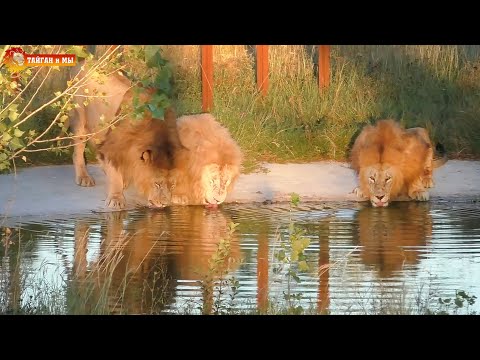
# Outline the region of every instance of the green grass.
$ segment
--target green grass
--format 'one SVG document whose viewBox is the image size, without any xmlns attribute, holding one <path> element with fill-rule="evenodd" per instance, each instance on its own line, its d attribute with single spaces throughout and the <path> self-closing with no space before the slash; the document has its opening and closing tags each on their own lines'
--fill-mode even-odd
<svg viewBox="0 0 480 360">
<path fill-rule="evenodd" d="M 214 114 L 231 132 L 246 154 L 246 170 L 253 169 L 258 161 L 285 162 L 304 162 L 324 159 L 347 160 L 349 147 L 359 130 L 366 124 L 382 118 L 395 118 L 407 127 L 422 126 L 429 130 L 434 141 L 444 143 L 451 158 L 478 158 L 480 154 L 480 62 L 478 46 L 378 46 L 332 46 L 330 87 L 320 94 L 316 78 L 317 54 L 314 46 L 269 46 L 270 84 L 268 95 L 264 98 L 257 92 L 255 80 L 255 63 L 252 46 L 224 46 L 214 46 Z M 179 114 L 201 113 L 201 74 L 199 65 L 200 51 L 199 46 L 170 46 L 162 46 L 164 54 L 173 64 L 176 88 L 176 104 Z M 51 153 L 31 153 L 27 164 L 70 163 L 71 151 L 58 155 Z M 40 129 L 52 116 L 45 112 L 27 126 Z M 63 80 L 60 75 L 55 82 L 55 87 L 60 87 Z"/>
<path fill-rule="evenodd" d="M 346 160 L 352 139 L 365 124 L 383 118 L 395 118 L 408 127 L 423 126 L 430 130 L 433 141 L 443 142 L 453 158 L 478 157 L 480 153 L 480 120 L 480 72 L 476 47 L 446 46 L 332 46 L 332 72 L 331 87 L 319 94 L 315 69 L 316 57 L 308 46 L 271 46 L 269 55 L 270 69 L 270 87 L 268 95 L 263 99 L 256 90 L 254 60 L 245 46 L 214 46 L 214 113 L 230 130 L 250 159 L 278 162 L 293 161 L 298 162 L 325 159 Z M 198 47 L 180 47 L 167 46 L 164 53 L 178 66 L 176 71 L 179 99 L 179 109 L 185 113 L 201 111 L 200 72 L 194 61 L 198 58 Z"/>
</svg>

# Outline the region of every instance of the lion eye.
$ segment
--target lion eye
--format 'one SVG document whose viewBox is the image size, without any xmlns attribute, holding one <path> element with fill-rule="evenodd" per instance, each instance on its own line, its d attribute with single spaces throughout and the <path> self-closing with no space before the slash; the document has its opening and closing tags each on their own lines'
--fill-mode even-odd
<svg viewBox="0 0 480 360">
<path fill-rule="evenodd" d="M 386 180 L 387 183 L 391 181 L 392 178 L 391 177 L 387 177 Z"/>
<path fill-rule="evenodd" d="M 375 181 L 375 179 L 372 175 L 369 179 L 370 182 L 374 183 Z"/>
<path fill-rule="evenodd" d="M 159 183 L 155 182 L 155 187 L 156 185 L 157 189 L 160 189 L 161 185 Z"/>
</svg>

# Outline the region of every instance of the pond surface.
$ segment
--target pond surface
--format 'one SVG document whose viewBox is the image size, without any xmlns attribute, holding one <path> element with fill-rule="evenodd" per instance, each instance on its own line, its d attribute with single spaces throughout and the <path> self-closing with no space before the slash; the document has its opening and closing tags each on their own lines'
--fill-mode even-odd
<svg viewBox="0 0 480 360">
<path fill-rule="evenodd" d="M 387 208 L 373 208 L 366 204 L 338 203 L 304 203 L 291 208 L 289 204 L 224 205 L 218 210 L 208 210 L 201 207 L 174 207 L 164 210 L 140 210 L 24 222 L 2 229 L 0 281 L 0 313 L 138 314 L 259 313 L 402 314 L 449 313 L 467 314 L 478 313 L 480 307 L 473 297 L 480 295 L 480 205 L 475 203 L 411 203 L 394 203 Z M 303 232 L 305 250 L 299 259 L 291 259 L 299 242 L 289 243 L 289 231 Z M 229 236 L 229 224 L 233 222 L 239 224 Z M 282 264 L 278 258 L 290 260 Z M 297 267 L 303 259 L 306 265 Z"/>
</svg>

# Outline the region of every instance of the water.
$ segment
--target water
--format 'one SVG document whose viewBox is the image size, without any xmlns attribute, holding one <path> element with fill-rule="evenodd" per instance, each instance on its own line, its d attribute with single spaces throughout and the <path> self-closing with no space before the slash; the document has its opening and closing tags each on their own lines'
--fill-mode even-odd
<svg viewBox="0 0 480 360">
<path fill-rule="evenodd" d="M 7 312 L 16 307 L 34 312 L 61 313 L 175 313 L 251 313 L 257 311 L 272 313 L 289 312 L 347 314 L 422 314 L 427 312 L 472 313 L 480 311 L 478 303 L 467 306 L 467 301 L 455 305 L 456 293 L 463 290 L 466 296 L 480 295 L 480 205 L 473 203 L 394 203 L 386 209 L 377 209 L 363 204 L 341 203 L 305 203 L 291 210 L 289 204 L 275 205 L 225 205 L 219 210 L 208 210 L 201 207 L 173 207 L 169 209 L 97 214 L 79 217 L 16 224 L 8 238 L 3 228 L 0 276 L 0 310 Z M 279 262 L 276 256 L 288 238 L 289 224 L 301 229 L 310 242 L 304 253 L 309 270 L 301 273 L 293 264 L 299 282 L 288 276 L 286 267 L 278 272 Z M 229 239 L 223 257 L 218 248 L 220 239 Z M 227 225 L 232 222 L 240 224 L 229 238 Z M 223 278 L 221 291 L 211 280 Z M 211 260 L 216 255 L 221 258 L 215 266 Z M 451 302 L 442 306 L 439 298 Z M 285 252 L 288 257 L 291 249 L 287 246 Z M 289 303 L 284 295 L 291 295 Z"/>
</svg>

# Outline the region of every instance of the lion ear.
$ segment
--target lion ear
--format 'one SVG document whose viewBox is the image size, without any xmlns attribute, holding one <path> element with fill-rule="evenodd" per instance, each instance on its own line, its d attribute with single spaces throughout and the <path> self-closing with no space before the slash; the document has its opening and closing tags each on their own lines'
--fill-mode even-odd
<svg viewBox="0 0 480 360">
<path fill-rule="evenodd" d="M 152 157 L 152 151 L 150 150 L 146 150 L 142 153 L 141 158 L 141 160 L 145 161 L 147 163 L 151 162 L 153 160 Z"/>
</svg>

